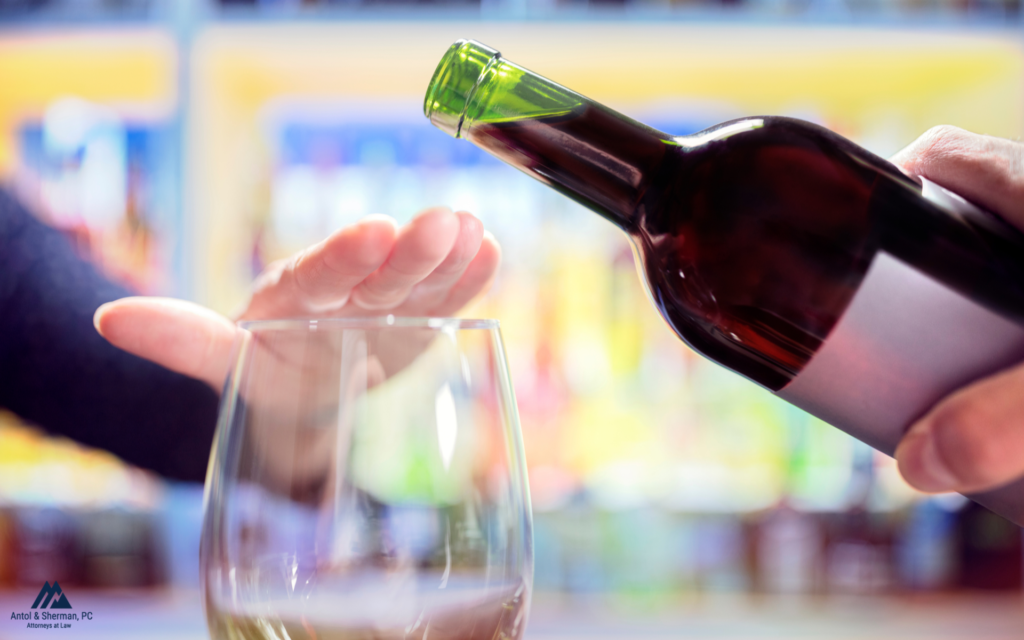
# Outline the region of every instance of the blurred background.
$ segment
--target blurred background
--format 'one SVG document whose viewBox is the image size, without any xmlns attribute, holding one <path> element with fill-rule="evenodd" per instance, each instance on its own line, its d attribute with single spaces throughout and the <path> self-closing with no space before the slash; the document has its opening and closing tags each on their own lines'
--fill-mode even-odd
<svg viewBox="0 0 1024 640">
<path fill-rule="evenodd" d="M 831 637 L 1012 638 L 1024 629 L 1022 530 L 955 495 L 926 497 L 905 486 L 889 459 L 696 356 L 677 340 L 644 298 L 625 239 L 606 222 L 472 147 L 432 128 L 421 114 L 422 95 L 436 63 L 454 39 L 470 36 L 497 48 L 510 59 L 667 132 L 686 134 L 743 114 L 785 114 L 820 123 L 887 157 L 940 122 L 1018 140 L 1024 129 L 1024 28 L 1020 0 L 181 0 L 0 0 L 0 182 L 112 276 L 140 292 L 189 298 L 228 314 L 245 300 L 251 279 L 265 266 L 372 212 L 406 220 L 425 205 L 444 204 L 476 212 L 504 246 L 503 268 L 492 292 L 463 315 L 500 318 L 519 402 L 535 511 L 536 595 L 531 637 Z M 170 483 L 0 414 L 0 638 L 27 633 L 6 619 L 6 609 L 23 610 L 44 580 L 58 580 L 77 609 L 87 603 L 104 616 L 93 629 L 107 637 L 205 637 L 198 593 L 198 548 L 202 487 Z"/>
</svg>

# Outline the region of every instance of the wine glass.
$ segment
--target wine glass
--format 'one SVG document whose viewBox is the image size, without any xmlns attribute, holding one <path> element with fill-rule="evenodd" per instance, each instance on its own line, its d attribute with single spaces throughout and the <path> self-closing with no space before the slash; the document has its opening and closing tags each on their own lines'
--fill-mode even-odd
<svg viewBox="0 0 1024 640">
<path fill-rule="evenodd" d="M 523 635 L 532 587 L 532 521 L 518 417 L 497 320 L 388 318 L 262 321 L 242 323 L 224 393 L 207 480 L 201 566 L 207 621 L 213 639 L 519 640 Z"/>
</svg>

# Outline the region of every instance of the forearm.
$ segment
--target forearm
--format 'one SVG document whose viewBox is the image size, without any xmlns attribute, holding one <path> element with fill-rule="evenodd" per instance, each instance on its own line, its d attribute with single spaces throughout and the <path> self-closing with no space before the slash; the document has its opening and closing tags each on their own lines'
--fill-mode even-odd
<svg viewBox="0 0 1024 640">
<path fill-rule="evenodd" d="M 101 338 L 93 328 L 93 313 L 103 303 L 128 295 L 127 291 L 103 278 L 88 264 L 76 256 L 64 236 L 35 220 L 6 195 L 0 192 L 0 404 L 45 429 L 112 452 L 130 462 L 176 479 L 201 480 L 206 466 L 216 416 L 217 396 L 208 386 L 117 349 Z"/>
</svg>

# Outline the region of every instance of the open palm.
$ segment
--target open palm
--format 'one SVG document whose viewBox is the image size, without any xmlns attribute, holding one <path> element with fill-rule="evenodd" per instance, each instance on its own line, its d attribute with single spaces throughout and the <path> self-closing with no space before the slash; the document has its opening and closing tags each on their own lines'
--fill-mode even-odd
<svg viewBox="0 0 1024 640">
<path fill-rule="evenodd" d="M 257 278 L 249 304 L 236 320 L 307 317 L 340 317 L 393 314 L 407 316 L 448 316 L 456 313 L 489 285 L 500 261 L 500 248 L 473 215 L 444 208 L 426 209 L 401 229 L 387 216 L 369 216 L 288 259 L 272 264 Z M 95 315 L 96 329 L 113 345 L 181 373 L 197 378 L 219 390 L 224 381 L 237 328 L 233 321 L 194 303 L 164 298 L 130 297 L 100 306 Z"/>
</svg>

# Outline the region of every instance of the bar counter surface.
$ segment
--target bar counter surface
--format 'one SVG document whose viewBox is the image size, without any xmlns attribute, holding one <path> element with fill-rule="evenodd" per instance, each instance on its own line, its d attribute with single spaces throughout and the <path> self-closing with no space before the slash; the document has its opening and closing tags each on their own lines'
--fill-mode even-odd
<svg viewBox="0 0 1024 640">
<path fill-rule="evenodd" d="M 1024 598 L 1020 594 L 998 595 L 980 592 L 912 597 L 835 597 L 813 598 L 737 595 L 690 595 L 671 600 L 633 602 L 617 598 L 573 598 L 541 593 L 536 596 L 525 640 L 633 640 L 637 639 L 734 640 L 786 639 L 861 640 L 1019 640 L 1024 632 Z M 93 620 L 73 623 L 69 629 L 27 628 L 24 621 L 10 619 L 11 612 L 29 611 L 36 593 L 26 590 L 0 592 L 0 639 L 25 640 L 46 637 L 102 639 L 200 640 L 208 637 L 198 592 L 185 590 L 117 591 L 79 591 L 69 594 L 75 612 L 91 611 Z"/>
</svg>

